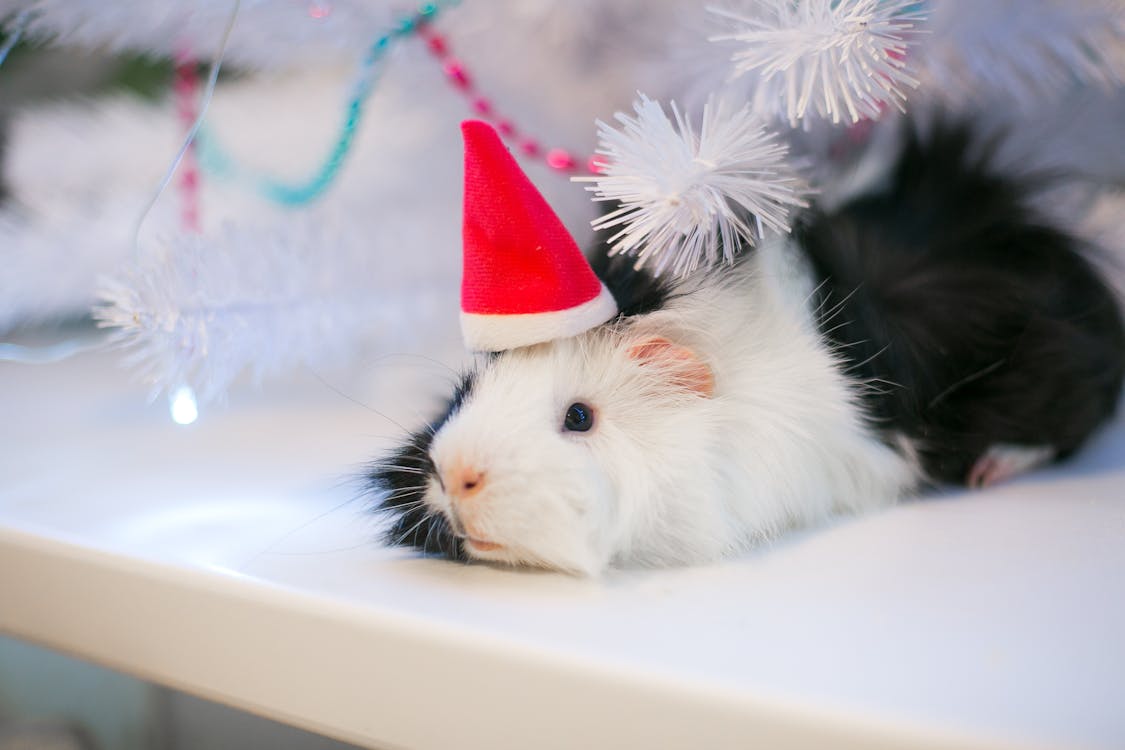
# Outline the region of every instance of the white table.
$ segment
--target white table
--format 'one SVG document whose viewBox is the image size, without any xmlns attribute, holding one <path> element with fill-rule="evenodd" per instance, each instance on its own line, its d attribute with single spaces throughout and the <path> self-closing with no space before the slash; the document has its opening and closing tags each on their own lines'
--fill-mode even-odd
<svg viewBox="0 0 1125 750">
<path fill-rule="evenodd" d="M 600 581 L 429 560 L 371 543 L 374 527 L 346 480 L 398 430 L 311 377 L 305 382 L 236 392 L 228 408 L 211 409 L 189 428 L 172 424 L 163 403 L 149 405 L 107 354 L 85 354 L 55 365 L 0 365 L 0 631 L 136 675 L 351 742 L 378 747 L 534 748 L 657 747 L 740 748 L 1125 747 L 1125 427 L 1119 422 L 1073 462 L 988 491 L 913 502 L 883 513 L 792 536 L 741 560 L 698 569 L 617 572 Z M 340 386 L 400 421 L 413 421 L 441 370 L 406 359 L 380 362 L 371 386 Z"/>
</svg>

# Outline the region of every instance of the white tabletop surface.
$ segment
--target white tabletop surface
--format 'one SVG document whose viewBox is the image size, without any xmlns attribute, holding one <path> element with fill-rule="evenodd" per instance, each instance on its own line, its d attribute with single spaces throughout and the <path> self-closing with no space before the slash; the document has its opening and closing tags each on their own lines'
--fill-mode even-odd
<svg viewBox="0 0 1125 750">
<path fill-rule="evenodd" d="M 319 379 L 242 390 L 186 428 L 170 422 L 164 402 L 149 405 L 110 355 L 91 352 L 54 365 L 0 364 L 0 631 L 133 674 L 346 740 L 374 747 L 463 748 L 691 747 L 738 748 L 1125 747 L 1125 425 L 1118 421 L 1072 462 L 990 490 L 910 502 L 883 513 L 793 535 L 742 559 L 695 569 L 615 572 L 600 580 L 450 563 L 380 547 L 350 478 L 399 431 L 389 420 L 337 393 L 337 389 L 399 421 L 415 423 L 449 374 L 420 358 L 390 358 L 371 365 L 367 381 Z"/>
</svg>

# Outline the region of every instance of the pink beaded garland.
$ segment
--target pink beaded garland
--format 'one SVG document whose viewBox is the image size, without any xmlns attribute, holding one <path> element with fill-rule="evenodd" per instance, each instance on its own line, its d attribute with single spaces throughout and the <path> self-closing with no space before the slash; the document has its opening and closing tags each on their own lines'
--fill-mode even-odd
<svg viewBox="0 0 1125 750">
<path fill-rule="evenodd" d="M 471 83 L 461 63 L 454 59 L 447 59 L 443 65 L 443 69 L 447 77 L 458 87 L 463 89 L 467 89 L 471 87 Z"/>
<path fill-rule="evenodd" d="M 318 20 L 326 18 L 331 14 L 332 10 L 331 5 L 320 0 L 312 0 L 307 8 L 307 13 L 309 17 Z"/>
<path fill-rule="evenodd" d="M 573 169 L 576 165 L 575 159 L 570 153 L 563 149 L 556 148 L 548 151 L 546 155 L 546 160 L 548 165 L 555 169 L 564 171 Z"/>
<path fill-rule="evenodd" d="M 471 107 L 474 112 L 492 123 L 503 137 L 514 141 L 520 152 L 531 158 L 542 158 L 549 167 L 560 172 L 573 172 L 580 162 L 569 152 L 561 148 L 545 149 L 536 139 L 519 134 L 514 124 L 509 120 L 497 115 L 492 100 L 475 90 L 473 80 L 462 62 L 450 55 L 448 41 L 426 24 L 420 24 L 418 34 L 425 40 L 427 47 L 442 65 L 443 72 L 452 85 L 469 97 Z M 592 156 L 583 164 L 592 173 L 601 174 L 604 157 Z"/>
<path fill-rule="evenodd" d="M 181 197 L 181 223 L 186 231 L 196 233 L 200 231 L 199 171 L 194 141 L 184 154 L 180 165 L 177 184 Z M 186 129 L 190 129 L 198 116 L 196 97 L 198 81 L 195 63 L 187 50 L 177 53 L 173 88 L 175 96 L 177 113 L 181 123 Z"/>
</svg>

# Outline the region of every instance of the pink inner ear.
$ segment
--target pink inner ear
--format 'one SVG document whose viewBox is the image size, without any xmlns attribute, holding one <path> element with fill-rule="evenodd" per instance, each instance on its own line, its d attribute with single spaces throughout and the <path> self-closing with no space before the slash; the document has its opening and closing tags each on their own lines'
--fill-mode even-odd
<svg viewBox="0 0 1125 750">
<path fill-rule="evenodd" d="M 656 337 L 633 344 L 628 350 L 628 356 L 643 366 L 654 366 L 666 371 L 671 382 L 676 385 L 704 397 L 709 398 L 714 395 L 714 378 L 710 367 L 704 362 L 689 348 L 676 344 L 666 338 Z"/>
</svg>

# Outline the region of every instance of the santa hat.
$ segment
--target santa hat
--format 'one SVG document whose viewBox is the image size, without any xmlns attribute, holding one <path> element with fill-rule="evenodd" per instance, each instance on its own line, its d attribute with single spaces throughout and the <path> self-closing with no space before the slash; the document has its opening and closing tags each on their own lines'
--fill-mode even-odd
<svg viewBox="0 0 1125 750">
<path fill-rule="evenodd" d="M 465 182 L 463 232 L 462 329 L 466 346 L 477 351 L 499 351 L 576 335 L 612 319 L 619 311 L 612 296 L 593 271 L 568 231 L 516 162 L 492 126 L 480 121 L 466 121 L 462 125 L 465 148 Z"/>
</svg>

